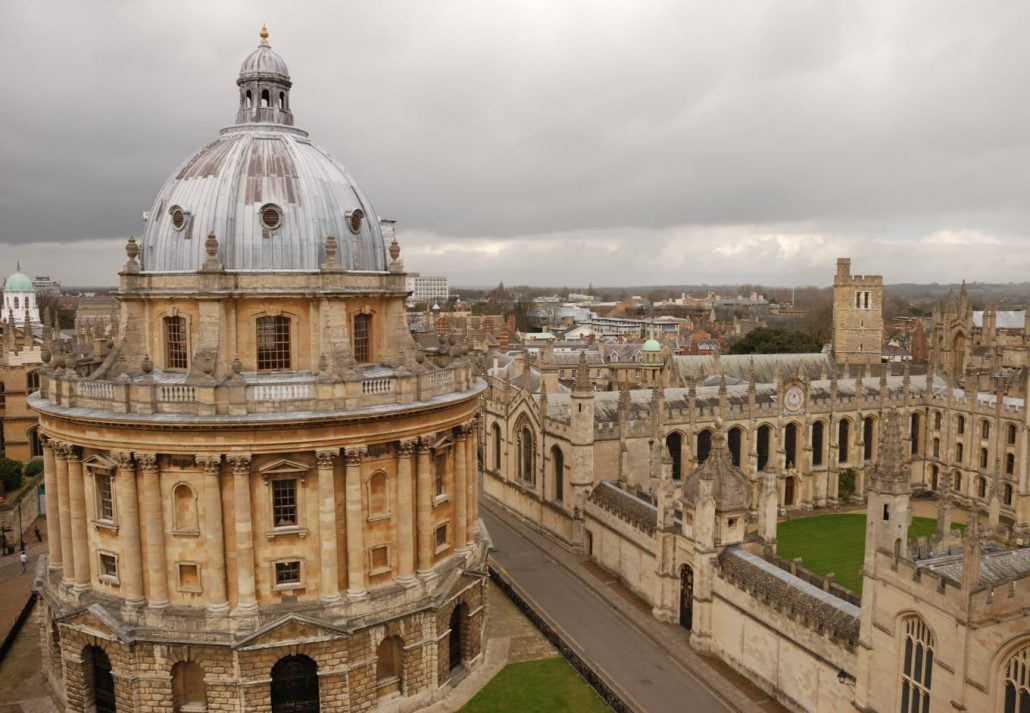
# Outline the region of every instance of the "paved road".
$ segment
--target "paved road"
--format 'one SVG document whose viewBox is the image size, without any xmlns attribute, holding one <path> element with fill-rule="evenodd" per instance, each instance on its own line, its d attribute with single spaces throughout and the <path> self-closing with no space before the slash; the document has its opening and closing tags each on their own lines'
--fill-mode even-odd
<svg viewBox="0 0 1030 713">
<path fill-rule="evenodd" d="M 480 512 L 496 548 L 491 556 L 555 623 L 634 700 L 627 701 L 642 713 L 661 713 L 665 711 L 680 713 L 724 713 L 730 709 L 692 674 L 659 650 L 651 640 L 632 625 L 618 612 L 545 552 L 484 508 Z"/>
</svg>

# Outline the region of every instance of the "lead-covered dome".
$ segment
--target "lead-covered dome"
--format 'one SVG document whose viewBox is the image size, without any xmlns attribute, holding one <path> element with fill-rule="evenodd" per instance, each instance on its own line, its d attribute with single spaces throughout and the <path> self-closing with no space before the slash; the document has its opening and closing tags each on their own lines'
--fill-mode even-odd
<svg viewBox="0 0 1030 713">
<path fill-rule="evenodd" d="M 339 268 L 350 271 L 387 271 L 387 257 L 380 226 L 372 205 L 341 162 L 309 139 L 306 132 L 294 127 L 289 95 L 291 84 L 285 62 L 269 46 L 264 28 L 260 45 L 243 63 L 239 80 L 239 108 L 236 124 L 222 130 L 220 136 L 187 159 L 164 184 L 150 211 L 141 244 L 140 265 L 144 273 L 194 272 L 205 265 L 205 238 L 211 233 L 218 239 L 218 258 L 226 271 L 317 271 L 323 265 L 327 236 L 336 237 Z"/>
</svg>

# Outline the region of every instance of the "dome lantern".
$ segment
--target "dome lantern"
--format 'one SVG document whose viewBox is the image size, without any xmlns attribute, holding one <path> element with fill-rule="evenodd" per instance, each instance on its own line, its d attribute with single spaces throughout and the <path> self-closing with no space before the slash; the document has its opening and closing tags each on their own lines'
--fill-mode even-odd
<svg viewBox="0 0 1030 713">
<path fill-rule="evenodd" d="M 260 44 L 242 63 L 239 77 L 236 82 L 239 88 L 239 108 L 237 116 L 237 124 L 259 123 L 269 123 L 293 126 L 293 117 L 290 109 L 289 92 L 292 85 L 285 61 L 269 45 L 267 28 L 263 26 L 260 33 Z"/>
</svg>

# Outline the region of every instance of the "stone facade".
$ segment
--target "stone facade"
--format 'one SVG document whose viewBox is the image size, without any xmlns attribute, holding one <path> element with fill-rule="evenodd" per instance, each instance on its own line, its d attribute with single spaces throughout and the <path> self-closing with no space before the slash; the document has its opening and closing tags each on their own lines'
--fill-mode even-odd
<svg viewBox="0 0 1030 713">
<path fill-rule="evenodd" d="M 27 404 L 28 395 L 40 387 L 40 369 L 43 365 L 44 348 L 32 334 L 31 330 L 27 331 L 9 321 L 2 325 L 3 341 L 0 351 L 0 456 L 26 462 L 42 454 L 37 428 L 37 418 Z"/>
<path fill-rule="evenodd" d="M 837 364 L 863 365 L 880 363 L 883 339 L 883 277 L 878 275 L 852 275 L 850 258 L 838 258 L 833 287 L 833 307 L 832 330 L 833 357 Z"/>
<path fill-rule="evenodd" d="M 261 248 L 299 261 L 316 238 L 302 233 L 209 235 L 192 271 L 160 267 L 190 259 L 163 241 L 196 213 L 179 193 L 179 204 L 158 222 L 153 212 L 141 245 L 130 239 L 118 294 L 119 326 L 89 375 L 75 372 L 76 356 L 58 348 L 30 405 L 39 413 L 48 499 L 50 559 L 41 582 L 44 666 L 71 711 L 234 711 L 416 709 L 446 694 L 452 673 L 482 661 L 486 548 L 478 532 L 477 401 L 484 387 L 464 350 L 420 350 L 406 328 L 404 275 L 396 239 L 388 248 L 363 221 L 371 212 L 348 211 L 347 223 L 367 241 L 344 261 L 335 236 L 317 237 L 320 270 L 230 269 L 234 261 L 263 261 L 246 250 Z M 281 91 L 280 106 L 288 106 L 285 65 L 263 39 L 241 73 L 241 110 L 248 122 L 227 130 L 234 146 L 282 131 L 295 136 L 291 112 L 250 113 L 244 92 Z M 280 162 L 240 158 L 241 164 L 209 162 L 196 180 L 246 172 L 249 184 L 281 185 Z M 307 206 L 325 205 L 324 185 L 295 174 L 297 195 L 287 192 L 264 222 L 290 222 L 290 196 Z M 326 157 L 325 172 L 340 170 Z M 165 192 L 183 188 L 172 179 Z"/>
</svg>

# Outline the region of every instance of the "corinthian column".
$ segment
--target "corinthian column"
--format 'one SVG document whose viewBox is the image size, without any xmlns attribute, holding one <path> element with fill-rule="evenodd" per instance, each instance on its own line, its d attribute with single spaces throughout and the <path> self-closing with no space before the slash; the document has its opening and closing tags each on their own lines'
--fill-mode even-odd
<svg viewBox="0 0 1030 713">
<path fill-rule="evenodd" d="M 46 495 L 47 529 L 47 540 L 49 544 L 49 569 L 54 570 L 62 568 L 62 549 L 60 516 L 59 493 L 57 481 L 55 450 L 55 443 L 47 438 L 42 444 L 44 451 L 44 479 Z"/>
<path fill-rule="evenodd" d="M 58 510 L 57 515 L 60 522 L 60 548 L 62 552 L 62 582 L 70 587 L 74 579 L 74 556 L 72 530 L 67 457 L 70 451 L 70 445 L 65 443 L 56 443 L 54 449 L 57 491 L 58 495 Z"/>
<path fill-rule="evenodd" d="M 156 453 L 136 453 L 136 460 L 142 472 L 143 500 L 143 515 L 145 523 L 146 541 L 147 578 L 149 587 L 148 605 L 153 608 L 164 608 L 169 604 L 167 571 L 163 519 L 163 505 L 161 495 L 159 466 Z"/>
<path fill-rule="evenodd" d="M 434 535 L 432 526 L 433 486 L 432 460 L 430 450 L 431 441 L 427 438 L 421 438 L 418 443 L 416 476 L 417 480 L 417 524 L 417 570 L 419 575 L 425 577 L 431 575 L 433 559 Z"/>
<path fill-rule="evenodd" d="M 453 449 L 455 509 L 454 513 L 454 546 L 455 550 L 464 548 L 466 544 L 468 498 L 467 479 L 467 441 L 470 427 L 466 424 L 459 427 L 456 436 L 455 445 Z"/>
<path fill-rule="evenodd" d="M 334 462 L 338 454 L 338 449 L 316 450 L 318 473 L 319 515 L 321 582 L 321 600 L 325 603 L 334 603 L 341 600 L 339 588 L 339 562 L 338 558 Z"/>
<path fill-rule="evenodd" d="M 466 542 L 470 544 L 474 542 L 478 521 L 478 482 L 479 474 L 477 454 L 478 450 L 477 446 L 479 433 L 478 416 L 471 422 L 469 436 L 466 440 L 467 486 L 468 497 L 467 502 L 467 515 Z"/>
<path fill-rule="evenodd" d="M 221 454 L 199 454 L 194 457 L 197 464 L 203 468 L 203 505 L 204 519 L 203 523 L 206 560 L 205 573 L 205 589 L 207 594 L 208 610 L 217 613 L 223 613 L 229 610 L 226 591 L 225 551 L 223 527 L 223 508 L 221 494 Z"/>
<path fill-rule="evenodd" d="M 345 488 L 348 577 L 348 598 L 359 599 L 367 597 L 367 582 L 364 550 L 362 498 L 360 476 L 360 463 L 367 450 L 362 447 L 346 448 L 345 456 L 346 462 L 346 477 Z"/>
<path fill-rule="evenodd" d="M 412 469 L 412 455 L 417 443 L 416 438 L 399 441 L 397 451 L 397 506 L 398 582 L 405 586 L 412 586 L 416 581 L 414 576 L 415 560 L 415 550 Z"/>
<path fill-rule="evenodd" d="M 91 587 L 90 562 L 85 495 L 81 456 L 77 448 L 71 447 L 66 454 L 71 525 L 74 553 L 74 589 L 78 591 L 87 591 Z"/>
<path fill-rule="evenodd" d="M 234 510 L 236 530 L 237 570 L 237 605 L 235 613 L 243 615 L 256 613 L 258 607 L 255 592 L 253 529 L 251 505 L 250 471 L 251 455 L 235 454 L 227 457 L 233 474 L 234 486 Z"/>
<path fill-rule="evenodd" d="M 123 546 L 120 570 L 120 577 L 127 605 L 135 607 L 142 606 L 145 602 L 143 582 L 143 557 L 141 547 L 138 498 L 135 467 L 131 453 L 124 451 L 113 451 L 110 455 L 117 465 L 116 487 L 119 529 L 119 538 Z"/>
</svg>

